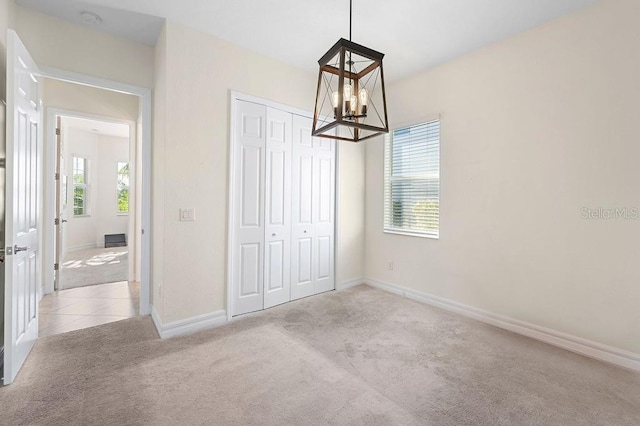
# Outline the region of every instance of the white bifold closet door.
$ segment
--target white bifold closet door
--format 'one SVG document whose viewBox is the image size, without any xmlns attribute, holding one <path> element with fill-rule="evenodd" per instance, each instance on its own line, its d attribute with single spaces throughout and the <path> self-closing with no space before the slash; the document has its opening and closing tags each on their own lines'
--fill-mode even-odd
<svg viewBox="0 0 640 426">
<path fill-rule="evenodd" d="M 266 165 L 266 175 L 265 236 L 264 309 L 290 301 L 290 276 L 291 218 L 291 159 L 292 137 L 292 114 L 268 107 L 267 112 Z"/>
<path fill-rule="evenodd" d="M 235 234 L 232 249 L 233 310 L 234 315 L 263 309 L 264 239 L 264 209 L 265 163 L 266 107 L 248 102 L 238 102 L 235 124 L 235 173 L 234 180 Z"/>
<path fill-rule="evenodd" d="M 293 224 L 292 229 L 293 237 L 291 271 L 291 300 L 293 300 L 334 289 L 334 223 L 335 201 L 335 141 L 324 138 L 315 138 L 311 136 L 312 120 L 308 118 L 294 115 L 293 122 L 292 217 Z"/>
<path fill-rule="evenodd" d="M 334 289 L 334 222 L 335 200 L 335 143 L 330 139 L 311 138 L 311 120 L 285 111 L 249 102 L 237 101 L 235 123 L 233 192 L 234 232 L 231 248 L 232 263 L 231 268 L 232 316 L 267 308 L 303 297 Z"/>
</svg>

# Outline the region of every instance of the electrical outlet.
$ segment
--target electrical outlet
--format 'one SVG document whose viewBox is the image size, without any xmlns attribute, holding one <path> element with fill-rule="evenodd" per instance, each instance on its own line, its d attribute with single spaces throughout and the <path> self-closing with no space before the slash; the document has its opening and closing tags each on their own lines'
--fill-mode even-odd
<svg viewBox="0 0 640 426">
<path fill-rule="evenodd" d="M 389 271 L 393 271 L 394 269 L 394 263 L 395 262 L 392 261 L 388 262 L 388 269 Z"/>
<path fill-rule="evenodd" d="M 195 209 L 191 208 L 181 208 L 179 213 L 180 215 L 180 221 L 195 221 Z"/>
</svg>

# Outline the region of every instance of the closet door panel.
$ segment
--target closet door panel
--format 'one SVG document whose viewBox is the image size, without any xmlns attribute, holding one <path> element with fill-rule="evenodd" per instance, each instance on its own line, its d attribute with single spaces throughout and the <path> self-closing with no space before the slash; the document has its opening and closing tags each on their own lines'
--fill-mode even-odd
<svg viewBox="0 0 640 426">
<path fill-rule="evenodd" d="M 266 180 L 265 185 L 266 213 L 265 239 L 266 249 L 265 257 L 264 306 L 266 308 L 290 301 L 291 227 L 291 175 L 292 115 L 283 111 L 267 108 L 266 167 Z"/>
<path fill-rule="evenodd" d="M 235 240 L 233 244 L 231 277 L 232 285 L 232 316 L 263 309 L 263 285 L 265 232 L 264 209 L 265 147 L 266 107 L 248 102 L 238 102 L 237 118 L 235 131 L 236 137 L 236 144 L 234 148 L 235 166 L 234 180 L 233 184 L 236 189 L 233 202 L 236 213 L 234 224 Z"/>
<path fill-rule="evenodd" d="M 315 272 L 314 257 L 315 246 L 314 231 L 314 212 L 317 196 L 317 179 L 314 178 L 317 166 L 314 157 L 313 139 L 311 135 L 311 123 L 309 119 L 294 115 L 293 119 L 292 174 L 292 214 L 293 218 L 292 227 L 291 298 L 293 300 L 314 294 L 314 278 Z"/>
</svg>

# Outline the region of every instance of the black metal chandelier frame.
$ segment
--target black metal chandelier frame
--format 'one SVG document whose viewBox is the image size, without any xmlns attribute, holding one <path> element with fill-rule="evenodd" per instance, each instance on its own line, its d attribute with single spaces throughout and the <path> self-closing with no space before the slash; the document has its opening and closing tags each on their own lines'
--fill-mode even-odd
<svg viewBox="0 0 640 426">
<path fill-rule="evenodd" d="M 319 71 L 312 132 L 313 136 L 356 142 L 362 141 L 388 132 L 388 123 L 383 65 L 384 54 L 351 41 L 352 27 L 352 0 L 350 0 L 350 15 L 349 40 L 342 38 L 331 47 L 319 61 Z M 370 94 L 376 93 L 380 84 L 382 104 L 381 108 Z M 371 113 L 377 120 L 375 124 L 365 122 Z M 367 64 L 360 72 L 356 68 L 358 63 Z M 333 104 L 329 114 L 327 105 L 328 102 Z M 333 85 L 337 76 L 337 89 Z M 342 90 L 348 86 L 349 91 Z M 352 92 L 356 96 L 349 96 Z"/>
</svg>

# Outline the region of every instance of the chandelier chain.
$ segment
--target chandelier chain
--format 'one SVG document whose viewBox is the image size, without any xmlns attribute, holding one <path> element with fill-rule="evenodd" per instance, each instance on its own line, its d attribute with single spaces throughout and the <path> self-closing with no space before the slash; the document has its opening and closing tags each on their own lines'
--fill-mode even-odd
<svg viewBox="0 0 640 426">
<path fill-rule="evenodd" d="M 353 0 L 350 0 L 350 10 L 349 21 L 350 19 L 349 28 L 349 41 L 352 41 L 352 8 Z"/>
</svg>

